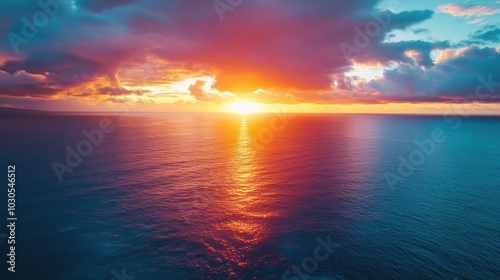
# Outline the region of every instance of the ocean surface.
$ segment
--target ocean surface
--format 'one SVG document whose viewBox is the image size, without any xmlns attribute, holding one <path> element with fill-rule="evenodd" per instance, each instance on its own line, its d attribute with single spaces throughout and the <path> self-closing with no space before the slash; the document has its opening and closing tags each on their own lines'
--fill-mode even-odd
<svg viewBox="0 0 500 280">
<path fill-rule="evenodd" d="M 178 114 L 103 116 L 81 115 L 5 115 L 0 117 L 0 159 L 4 189 L 1 193 L 1 224 L 7 224 L 7 165 L 16 164 L 16 273 L 7 272 L 7 239 L 0 238 L 1 279 L 52 280 L 100 279 L 104 280 L 253 279 L 327 280 L 332 279 L 500 279 L 500 118 L 477 117 L 445 119 L 441 116 L 323 115 L 296 115 Z M 78 146 L 84 155 L 79 162 L 70 156 L 71 168 L 67 163 L 68 148 L 78 152 Z M 62 174 L 60 183 L 53 166 L 55 162 L 72 170 Z M 101 130 L 102 140 L 94 133 L 95 146 L 82 131 L 95 132 Z M 0 234 L 6 234 L 6 226 L 1 225 Z"/>
</svg>

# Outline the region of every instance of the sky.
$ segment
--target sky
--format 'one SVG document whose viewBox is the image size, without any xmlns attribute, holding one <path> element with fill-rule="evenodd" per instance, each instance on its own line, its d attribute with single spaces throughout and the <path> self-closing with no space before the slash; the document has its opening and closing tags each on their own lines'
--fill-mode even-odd
<svg viewBox="0 0 500 280">
<path fill-rule="evenodd" d="M 227 112 L 235 102 L 257 103 L 260 111 L 286 110 L 292 112 L 425 113 L 439 114 L 449 110 L 491 115 L 500 111 L 500 1 L 390 0 L 313 1 L 295 0 L 60 0 L 20 1 L 8 0 L 0 3 L 0 106 L 61 111 L 109 111 L 124 106 L 135 111 L 173 112 L 180 111 Z"/>
</svg>

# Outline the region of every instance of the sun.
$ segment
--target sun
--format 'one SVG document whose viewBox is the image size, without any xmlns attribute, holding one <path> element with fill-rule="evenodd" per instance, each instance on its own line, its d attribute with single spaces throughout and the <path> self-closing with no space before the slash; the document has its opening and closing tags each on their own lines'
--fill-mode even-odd
<svg viewBox="0 0 500 280">
<path fill-rule="evenodd" d="M 234 102 L 229 105 L 231 112 L 243 114 L 246 114 L 259 112 L 260 109 L 258 104 L 254 103 L 246 102 Z"/>
</svg>

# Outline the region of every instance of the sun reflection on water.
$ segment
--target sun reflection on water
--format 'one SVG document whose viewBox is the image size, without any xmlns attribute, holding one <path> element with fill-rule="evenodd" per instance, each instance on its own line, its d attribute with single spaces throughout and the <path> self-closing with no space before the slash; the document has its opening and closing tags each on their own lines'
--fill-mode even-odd
<svg viewBox="0 0 500 280">
<path fill-rule="evenodd" d="M 259 170 L 256 161 L 256 154 L 252 147 L 246 120 L 242 119 L 239 128 L 237 142 L 229 156 L 228 161 L 228 169 L 229 173 L 228 182 L 224 187 L 224 198 L 218 202 L 216 207 L 220 207 L 224 214 L 225 218 L 221 222 L 214 225 L 210 232 L 210 241 L 205 244 L 214 254 L 218 255 L 218 260 L 222 266 L 231 271 L 235 265 L 239 267 L 249 267 L 251 264 L 248 254 L 265 237 L 265 229 L 264 220 L 267 216 L 259 206 L 265 201 L 261 195 L 263 184 L 259 178 L 258 174 Z"/>
</svg>

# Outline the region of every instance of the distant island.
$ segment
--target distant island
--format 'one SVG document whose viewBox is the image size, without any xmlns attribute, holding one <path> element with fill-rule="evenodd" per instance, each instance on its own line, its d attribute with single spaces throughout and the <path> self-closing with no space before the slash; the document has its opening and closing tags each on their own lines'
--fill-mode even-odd
<svg viewBox="0 0 500 280">
<path fill-rule="evenodd" d="M 8 107 L 0 107 L 0 116 L 13 115 L 44 115 L 52 113 L 53 112 L 38 110 L 24 109 Z"/>
</svg>

